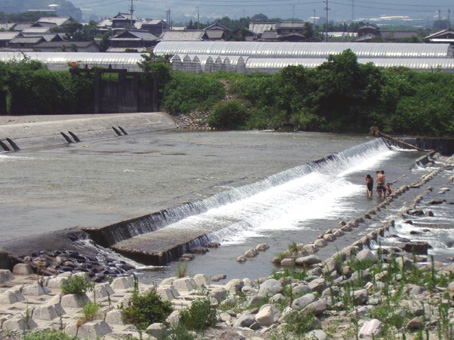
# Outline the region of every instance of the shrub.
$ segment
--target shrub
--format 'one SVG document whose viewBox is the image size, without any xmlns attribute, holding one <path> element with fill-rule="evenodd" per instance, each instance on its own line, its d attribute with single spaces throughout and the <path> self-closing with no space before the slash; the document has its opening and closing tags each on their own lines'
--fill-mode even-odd
<svg viewBox="0 0 454 340">
<path fill-rule="evenodd" d="M 214 110 L 210 115 L 208 119 L 208 124 L 212 127 L 224 129 L 237 129 L 242 127 L 245 123 L 247 119 L 247 113 L 246 108 L 242 106 L 240 102 L 236 100 L 225 102 L 221 102 L 215 106 Z"/>
<path fill-rule="evenodd" d="M 155 289 L 154 289 L 143 295 L 139 295 L 137 291 L 134 291 L 131 301 L 127 307 L 122 308 L 122 317 L 124 322 L 134 324 L 139 329 L 146 329 L 151 323 L 165 323 L 166 318 L 168 317 L 173 310 L 171 303 L 168 301 L 162 301 Z"/>
<path fill-rule="evenodd" d="M 50 329 L 52 330 L 37 330 L 27 333 L 23 336 L 23 340 L 77 340 L 78 338 L 74 336 L 70 336 L 60 330 Z"/>
<path fill-rule="evenodd" d="M 177 265 L 176 270 L 175 268 L 175 273 L 178 278 L 182 278 L 186 276 L 188 272 L 188 261 L 182 261 L 180 260 Z"/>
<path fill-rule="evenodd" d="M 211 305 L 210 301 L 206 299 L 199 299 L 194 301 L 193 302 L 190 308 L 180 312 L 181 318 L 181 322 L 187 329 L 199 331 L 204 329 L 210 326 L 214 326 L 216 322 L 216 311 L 215 307 Z"/>
<path fill-rule="evenodd" d="M 211 110 L 214 105 L 225 97 L 225 91 L 223 85 L 220 81 L 208 77 L 204 75 L 187 74 L 182 72 L 175 72 L 172 79 L 167 85 L 164 90 L 164 106 L 166 110 L 172 114 L 187 114 L 194 110 L 200 110 L 204 111 Z"/>
<path fill-rule="evenodd" d="M 69 278 L 62 281 L 61 285 L 61 289 L 64 295 L 65 294 L 71 294 L 82 295 L 89 291 L 93 290 L 94 284 L 91 282 L 80 276 L 73 276 Z"/>
<path fill-rule="evenodd" d="M 83 317 L 80 321 L 82 324 L 89 321 L 92 321 L 98 312 L 100 308 L 100 306 L 95 302 L 88 302 L 83 305 Z"/>
<path fill-rule="evenodd" d="M 195 338 L 187 329 L 182 323 L 178 323 L 177 325 L 173 325 L 171 328 L 170 332 L 165 339 L 166 340 L 194 340 Z"/>
<path fill-rule="evenodd" d="M 313 313 L 309 312 L 304 312 L 298 311 L 300 312 L 294 312 L 290 314 L 286 317 L 286 324 L 287 322 L 286 330 L 291 332 L 297 335 L 301 335 L 315 329 L 321 329 L 320 324 L 318 320 Z"/>
</svg>

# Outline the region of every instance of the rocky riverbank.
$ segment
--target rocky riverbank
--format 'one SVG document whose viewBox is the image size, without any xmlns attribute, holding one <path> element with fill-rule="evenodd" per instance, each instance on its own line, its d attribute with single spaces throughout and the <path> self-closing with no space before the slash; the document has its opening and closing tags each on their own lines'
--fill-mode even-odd
<svg viewBox="0 0 454 340">
<path fill-rule="evenodd" d="M 449 177 L 443 187 L 424 187 L 434 178 L 446 171 L 452 171 L 453 163 L 452 157 L 442 166 L 424 174 L 417 183 L 396 189 L 393 195 L 383 200 L 376 208 L 349 222 L 342 222 L 339 229 L 326 232 L 309 245 L 296 244 L 274 260 L 281 264 L 281 269 L 269 277 L 253 280 L 247 278 L 230 280 L 225 284 L 213 284 L 214 278 L 199 274 L 193 277 L 171 278 L 164 280 L 158 286 L 139 284 L 141 294 L 154 289 L 163 300 L 171 301 L 175 311 L 167 317 L 167 325 L 153 322 L 147 330 L 150 338 L 161 338 L 172 333 L 180 319 L 180 311 L 189 308 L 193 302 L 208 299 L 212 307 L 216 309 L 216 326 L 199 333 L 186 333 L 187 338 L 192 336 L 198 339 L 290 339 L 296 338 L 317 339 L 449 339 L 453 338 L 454 308 L 450 302 L 454 295 L 454 264 L 435 261 L 428 253 L 431 244 L 400 239 L 401 246 L 380 246 L 381 242 L 395 236 L 395 220 L 382 221 L 378 226 L 344 249 L 332 253 L 331 257 L 323 261 L 317 254 L 335 244 L 335 240 L 355 229 L 364 228 L 380 221 L 377 217 L 389 203 L 412 190 L 423 190 L 424 195 L 418 195 L 395 217 L 408 223 L 430 213 L 419 207 L 425 195 L 435 191 L 441 195 L 453 189 L 454 176 Z M 19 338 L 24 331 L 54 328 L 80 338 L 129 339 L 142 337 L 136 326 L 123 322 L 121 306 L 128 305 L 135 288 L 132 276 L 121 277 L 95 284 L 94 291 L 81 296 L 61 293 L 61 283 L 72 276 L 80 276 L 87 280 L 92 280 L 88 272 L 66 273 L 46 277 L 35 275 L 29 263 L 15 265 L 13 272 L 1 271 L 0 304 L 0 322 L 3 338 Z M 91 321 L 85 321 L 83 306 L 86 302 L 97 303 L 99 310 Z M 433 205 L 454 204 L 449 199 L 435 201 Z M 38 254 L 45 259 L 49 256 L 63 257 L 69 254 Z"/>
</svg>

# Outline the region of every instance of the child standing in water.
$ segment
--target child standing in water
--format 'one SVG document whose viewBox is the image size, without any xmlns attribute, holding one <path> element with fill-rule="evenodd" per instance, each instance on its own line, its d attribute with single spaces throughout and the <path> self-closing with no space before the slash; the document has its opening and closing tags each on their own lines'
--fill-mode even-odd
<svg viewBox="0 0 454 340">
<path fill-rule="evenodd" d="M 386 191 L 387 189 L 386 195 L 388 196 L 392 195 L 393 191 L 391 187 L 391 183 L 387 183 L 386 186 Z"/>
<path fill-rule="evenodd" d="M 370 197 L 372 196 L 373 189 L 373 185 L 374 181 L 371 175 L 369 174 L 368 174 L 365 179 L 367 188 L 367 192 L 369 198 Z"/>
</svg>

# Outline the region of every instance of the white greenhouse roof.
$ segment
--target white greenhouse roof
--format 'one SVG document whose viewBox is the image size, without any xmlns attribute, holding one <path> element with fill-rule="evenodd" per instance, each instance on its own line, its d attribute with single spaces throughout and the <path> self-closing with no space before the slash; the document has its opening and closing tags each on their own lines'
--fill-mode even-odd
<svg viewBox="0 0 454 340">
<path fill-rule="evenodd" d="M 140 71 L 140 67 L 136 64 L 143 59 L 140 53 L 107 53 L 61 52 L 27 52 L 23 53 L 9 52 L 0 52 L 0 61 L 5 62 L 13 60 L 21 60 L 24 55 L 31 58 L 33 60 L 37 60 L 46 65 L 51 70 L 68 70 L 68 63 L 76 62 L 81 67 L 86 67 L 84 66 L 93 67 L 94 66 L 108 68 L 110 64 L 114 69 L 128 69 L 128 71 Z"/>
<path fill-rule="evenodd" d="M 424 71 L 439 70 L 452 73 L 454 72 L 454 59 L 449 59 L 443 58 L 439 59 L 435 58 L 366 58 L 358 58 L 358 63 L 363 64 L 372 63 L 376 66 L 386 68 L 403 66 L 415 70 Z M 245 65 L 246 73 L 262 72 L 265 73 L 274 73 L 287 66 L 295 66 L 300 65 L 306 68 L 315 68 L 326 62 L 326 59 L 316 58 L 247 58 Z"/>
<path fill-rule="evenodd" d="M 449 44 L 400 43 L 371 43 L 313 42 L 221 42 L 217 41 L 213 42 L 207 41 L 162 41 L 154 48 L 154 53 L 158 55 L 189 54 L 202 55 L 200 54 L 215 55 L 219 55 L 246 56 L 258 58 L 279 58 L 283 57 L 292 58 L 325 58 L 331 54 L 339 54 L 347 49 L 351 49 L 358 57 L 383 58 L 445 58 L 452 57 L 452 52 Z"/>
</svg>

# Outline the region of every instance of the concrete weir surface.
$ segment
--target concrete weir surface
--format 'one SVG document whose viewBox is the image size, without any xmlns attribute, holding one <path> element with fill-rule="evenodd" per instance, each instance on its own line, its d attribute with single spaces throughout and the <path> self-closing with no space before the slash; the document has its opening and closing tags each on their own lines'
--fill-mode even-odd
<svg viewBox="0 0 454 340">
<path fill-rule="evenodd" d="M 54 250 L 58 247 L 71 248 L 72 242 L 61 242 L 68 228 L 85 229 L 99 235 L 110 226 L 124 227 L 109 233 L 111 239 L 106 246 L 112 246 L 139 234 L 144 217 L 162 214 L 164 221 L 172 208 L 181 207 L 230 189 L 250 184 L 283 171 L 294 168 L 374 139 L 366 136 L 313 133 L 279 133 L 262 131 L 222 132 L 205 131 L 187 132 L 173 130 L 176 126 L 171 117 L 163 113 L 79 116 L 1 117 L 0 140 L 6 144 L 8 138 L 14 141 L 21 151 L 0 153 L 0 217 L 0 247 L 16 256 L 42 250 Z M 176 230 L 166 239 L 168 249 L 191 241 L 194 235 Z M 63 134 L 73 142 L 68 142 Z"/>
</svg>

